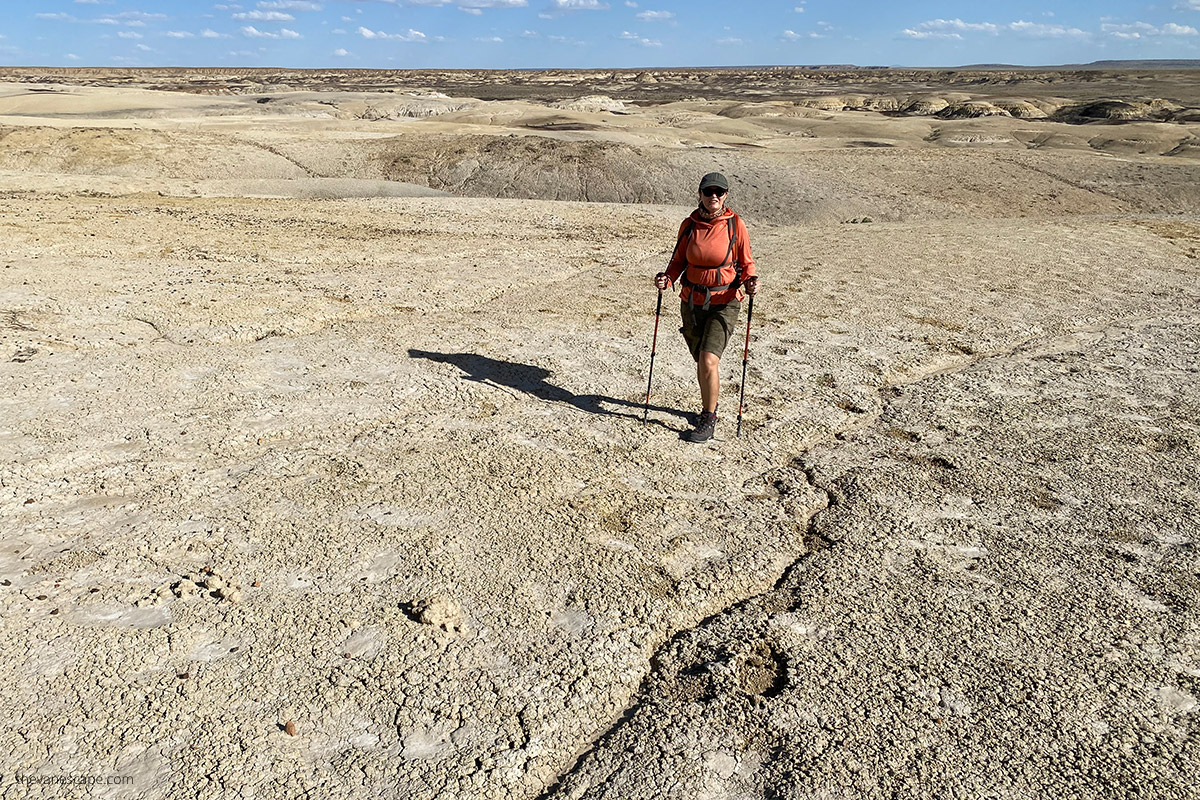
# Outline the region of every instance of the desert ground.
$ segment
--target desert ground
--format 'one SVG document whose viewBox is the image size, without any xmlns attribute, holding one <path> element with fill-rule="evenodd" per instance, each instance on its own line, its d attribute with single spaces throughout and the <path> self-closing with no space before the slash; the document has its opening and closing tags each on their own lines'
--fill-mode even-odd
<svg viewBox="0 0 1200 800">
<path fill-rule="evenodd" d="M 1200 72 L 711 70 L 509 73 L 2 69 L 0 89 L 0 767 L 6 796 L 125 798 L 1200 798 Z M 718 438 L 700 446 L 679 439 L 699 401 L 672 294 L 664 299 L 648 424 L 642 422 L 656 295 L 650 278 L 665 265 L 702 173 L 727 173 L 763 278 L 753 315 L 742 436 L 734 436 L 743 336 L 725 355 Z M 72 776 L 118 778 L 95 786 L 57 782 Z"/>
</svg>

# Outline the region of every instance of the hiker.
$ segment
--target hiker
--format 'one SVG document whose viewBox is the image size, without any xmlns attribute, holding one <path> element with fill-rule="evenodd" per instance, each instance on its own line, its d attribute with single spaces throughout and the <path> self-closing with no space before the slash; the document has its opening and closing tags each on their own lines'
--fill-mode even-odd
<svg viewBox="0 0 1200 800">
<path fill-rule="evenodd" d="M 742 298 L 758 292 L 758 280 L 745 225 L 739 216 L 726 206 L 729 184 L 724 174 L 714 172 L 702 176 L 698 192 L 699 206 L 681 224 L 669 267 L 655 276 L 654 284 L 661 292 L 678 281 L 682 284 L 681 299 L 682 332 L 697 366 L 697 377 L 701 394 L 702 409 L 694 428 L 683 435 L 684 440 L 700 443 L 710 440 L 715 434 L 719 393 L 719 364 L 721 356 L 736 327 Z"/>
</svg>

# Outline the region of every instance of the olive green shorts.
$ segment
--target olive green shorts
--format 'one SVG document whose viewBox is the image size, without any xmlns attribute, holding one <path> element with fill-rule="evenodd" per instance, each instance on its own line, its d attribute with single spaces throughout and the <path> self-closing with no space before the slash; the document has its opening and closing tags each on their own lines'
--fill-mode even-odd
<svg viewBox="0 0 1200 800">
<path fill-rule="evenodd" d="M 734 300 L 727 304 L 710 306 L 709 311 L 704 311 L 702 306 L 693 307 L 690 301 L 681 301 L 682 326 L 680 330 L 684 336 L 694 360 L 699 361 L 700 352 L 708 352 L 721 357 L 736 326 L 740 310 L 740 301 Z"/>
</svg>

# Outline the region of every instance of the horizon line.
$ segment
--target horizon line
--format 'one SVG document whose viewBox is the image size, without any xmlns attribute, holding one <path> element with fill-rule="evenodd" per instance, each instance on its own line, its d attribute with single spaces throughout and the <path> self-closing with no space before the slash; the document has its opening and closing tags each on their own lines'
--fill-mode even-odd
<svg viewBox="0 0 1200 800">
<path fill-rule="evenodd" d="M 171 70 L 267 70 L 291 72 L 333 71 L 340 72 L 543 72 L 562 71 L 585 72 L 618 72 L 760 70 L 843 71 L 916 71 L 1005 70 L 1028 71 L 1099 69 L 1163 69 L 1200 70 L 1200 59 L 1102 59 L 1089 62 L 1048 65 L 1011 64 L 1000 62 L 935 66 L 887 65 L 863 65 L 843 63 L 797 64 L 759 64 L 710 66 L 700 65 L 605 67 L 546 66 L 540 67 L 354 67 L 334 66 L 302 67 L 231 65 L 167 65 L 151 66 L 85 65 L 0 65 L 0 70 L 38 69 L 43 70 L 94 70 L 98 69 L 134 71 Z"/>
</svg>

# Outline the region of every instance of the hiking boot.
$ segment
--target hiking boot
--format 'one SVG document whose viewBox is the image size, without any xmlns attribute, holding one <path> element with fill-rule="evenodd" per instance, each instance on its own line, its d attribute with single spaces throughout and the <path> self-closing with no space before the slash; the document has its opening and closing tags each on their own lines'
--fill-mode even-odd
<svg viewBox="0 0 1200 800">
<path fill-rule="evenodd" d="M 705 412 L 702 406 L 700 410 L 685 415 L 685 420 L 688 425 L 694 428 L 698 426 L 703 419 Z M 718 405 L 718 409 L 713 412 L 714 416 L 720 410 Z"/>
<path fill-rule="evenodd" d="M 700 443 L 708 441 L 712 439 L 715 433 L 715 426 L 717 421 L 717 417 L 715 413 L 705 411 L 701 413 L 699 421 L 694 429 L 683 434 L 683 437 L 686 441 L 694 443 Z"/>
</svg>

